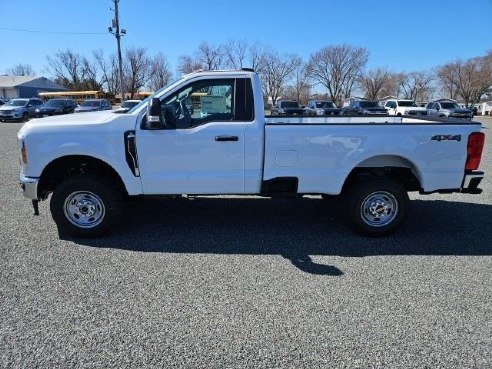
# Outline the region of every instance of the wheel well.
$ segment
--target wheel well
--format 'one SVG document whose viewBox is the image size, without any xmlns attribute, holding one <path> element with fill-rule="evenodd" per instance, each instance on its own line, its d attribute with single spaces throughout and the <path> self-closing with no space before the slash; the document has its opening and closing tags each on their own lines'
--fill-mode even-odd
<svg viewBox="0 0 492 369">
<path fill-rule="evenodd" d="M 401 184 L 405 189 L 407 191 L 417 191 L 421 190 L 420 182 L 416 176 L 412 171 L 411 168 L 390 166 L 385 166 L 383 167 L 357 167 L 352 170 L 348 176 L 342 188 L 342 192 L 349 187 L 355 182 L 364 178 L 371 177 L 389 177 Z"/>
<path fill-rule="evenodd" d="M 90 174 L 99 175 L 110 179 L 123 193 L 127 195 L 126 188 L 121 178 L 115 170 L 108 164 L 101 160 L 88 156 L 78 156 L 65 156 L 54 160 L 46 166 L 41 175 L 38 187 L 38 194 L 41 199 L 46 199 L 50 193 L 54 191 L 57 186 L 64 180 L 75 175 L 86 174 Z"/>
</svg>

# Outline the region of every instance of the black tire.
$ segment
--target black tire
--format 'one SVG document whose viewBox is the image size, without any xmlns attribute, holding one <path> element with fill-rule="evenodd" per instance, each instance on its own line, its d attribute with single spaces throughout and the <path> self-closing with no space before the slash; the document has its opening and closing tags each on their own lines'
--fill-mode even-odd
<svg viewBox="0 0 492 369">
<path fill-rule="evenodd" d="M 29 120 L 29 116 L 28 113 L 23 113 L 22 118 L 20 118 L 20 122 L 26 122 Z"/>
<path fill-rule="evenodd" d="M 347 189 L 344 195 L 347 203 L 348 215 L 353 225 L 358 232 L 365 235 L 374 236 L 382 236 L 387 235 L 395 231 L 401 224 L 404 220 L 408 211 L 409 203 L 408 194 L 401 184 L 390 178 L 360 177 L 360 179 Z"/>
<path fill-rule="evenodd" d="M 87 238 L 101 236 L 107 233 L 115 227 L 119 223 L 123 210 L 124 204 L 122 192 L 118 189 L 106 178 L 99 176 L 89 175 L 78 175 L 67 179 L 57 186 L 52 195 L 50 205 L 51 212 L 60 233 L 76 237 Z"/>
</svg>

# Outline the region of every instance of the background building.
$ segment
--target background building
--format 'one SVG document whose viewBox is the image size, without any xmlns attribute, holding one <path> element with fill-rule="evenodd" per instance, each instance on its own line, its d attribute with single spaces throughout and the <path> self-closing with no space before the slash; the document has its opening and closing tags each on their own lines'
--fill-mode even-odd
<svg viewBox="0 0 492 369">
<path fill-rule="evenodd" d="M 66 91 L 67 89 L 44 77 L 26 76 L 0 76 L 0 98 L 26 98 L 37 97 L 39 92 L 43 92 Z"/>
</svg>

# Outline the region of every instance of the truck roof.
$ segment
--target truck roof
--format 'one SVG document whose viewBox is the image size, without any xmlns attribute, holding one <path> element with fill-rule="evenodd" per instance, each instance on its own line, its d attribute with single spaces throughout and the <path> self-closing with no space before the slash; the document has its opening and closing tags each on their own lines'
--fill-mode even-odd
<svg viewBox="0 0 492 369">
<path fill-rule="evenodd" d="M 185 75 L 183 76 L 189 76 L 197 74 L 203 75 L 212 74 L 210 75 L 217 74 L 239 74 L 237 73 L 245 74 L 243 73 L 250 74 L 255 74 L 254 70 L 250 68 L 241 68 L 243 69 L 233 70 L 204 70 L 200 69 L 192 72 Z"/>
</svg>

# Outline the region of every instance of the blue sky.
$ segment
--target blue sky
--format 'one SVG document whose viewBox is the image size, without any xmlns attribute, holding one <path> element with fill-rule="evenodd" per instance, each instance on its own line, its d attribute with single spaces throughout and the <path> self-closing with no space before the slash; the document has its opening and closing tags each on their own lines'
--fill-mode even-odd
<svg viewBox="0 0 492 369">
<path fill-rule="evenodd" d="M 492 0 L 418 0 L 410 1 L 388 0 L 283 0 L 279 1 L 249 0 L 120 0 L 120 22 L 128 33 L 122 40 L 122 47 L 139 46 L 146 47 L 150 56 L 163 51 L 174 71 L 180 55 L 191 54 L 203 40 L 215 46 L 230 39 L 247 41 L 268 45 L 282 53 L 297 53 L 307 61 L 310 54 L 328 45 L 346 43 L 367 48 L 371 54 L 367 68 L 386 67 L 393 71 L 412 71 L 430 69 L 456 59 L 479 56 L 492 49 Z M 21 1 L 0 0 L 0 37 L 1 41 L 0 62 L 0 73 L 19 63 L 30 64 L 38 74 L 45 76 L 46 56 L 68 48 L 85 56 L 91 56 L 92 50 L 103 49 L 108 54 L 116 50 L 115 38 L 106 31 L 112 17 L 112 0 L 25 0 Z M 101 32 L 95 35 L 45 33 L 47 32 Z M 13 31 L 7 28 L 31 30 L 36 32 Z"/>
</svg>

